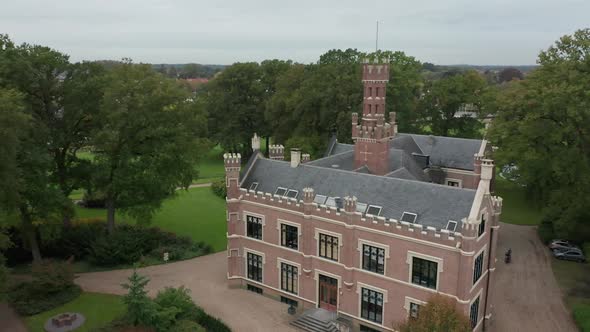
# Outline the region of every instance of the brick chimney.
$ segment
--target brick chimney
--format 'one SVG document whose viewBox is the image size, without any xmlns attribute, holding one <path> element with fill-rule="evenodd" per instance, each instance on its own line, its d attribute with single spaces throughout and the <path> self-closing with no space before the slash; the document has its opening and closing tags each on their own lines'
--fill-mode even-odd
<svg viewBox="0 0 590 332">
<path fill-rule="evenodd" d="M 253 151 L 259 151 L 260 149 L 260 136 L 259 138 L 255 132 L 254 135 L 251 140 L 251 146 Z"/>
<path fill-rule="evenodd" d="M 301 162 L 301 150 L 297 148 L 293 148 L 292 150 L 291 148 L 291 167 L 294 168 L 298 167 Z"/>
</svg>

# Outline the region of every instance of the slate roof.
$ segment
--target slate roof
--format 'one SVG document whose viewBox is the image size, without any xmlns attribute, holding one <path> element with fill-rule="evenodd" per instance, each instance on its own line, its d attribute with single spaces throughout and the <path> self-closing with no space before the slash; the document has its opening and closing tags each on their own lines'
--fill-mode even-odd
<svg viewBox="0 0 590 332">
<path fill-rule="evenodd" d="M 417 223 L 438 228 L 444 228 L 449 220 L 459 221 L 468 216 L 475 196 L 475 191 L 430 183 L 383 176 L 379 176 L 310 165 L 310 163 L 302 164 L 295 168 L 291 167 L 289 162 L 278 161 L 256 157 L 246 177 L 242 179 L 241 188 L 248 188 L 252 182 L 258 182 L 257 191 L 274 193 L 279 186 L 299 191 L 298 200 L 302 195 L 302 189 L 306 187 L 314 188 L 315 193 L 333 197 L 357 196 L 358 202 L 382 206 L 381 216 L 399 220 L 404 211 L 418 214 Z M 399 173 L 405 173 L 406 169 L 402 169 Z"/>
<path fill-rule="evenodd" d="M 413 154 L 429 156 L 429 165 L 422 165 L 423 160 L 414 160 L 416 166 L 423 169 L 429 166 L 436 166 L 474 171 L 473 159 L 474 155 L 479 152 L 483 140 L 446 137 L 427 135 L 407 134 L 399 133 L 395 138 L 390 141 L 390 158 L 397 158 L 400 150 L 404 151 L 409 157 Z M 325 157 L 331 156 L 345 152 L 354 150 L 354 145 L 338 143 L 333 136 L 330 142 L 329 148 L 326 150 Z M 417 175 L 414 165 L 405 166 L 412 175 Z M 399 168 L 390 166 L 391 172 Z"/>
</svg>

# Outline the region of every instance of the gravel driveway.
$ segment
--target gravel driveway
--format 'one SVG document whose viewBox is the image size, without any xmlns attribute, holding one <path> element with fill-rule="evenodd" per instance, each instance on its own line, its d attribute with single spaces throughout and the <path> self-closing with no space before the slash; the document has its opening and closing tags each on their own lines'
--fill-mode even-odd
<svg viewBox="0 0 590 332">
<path fill-rule="evenodd" d="M 215 254 L 204 256 L 189 260 L 139 269 L 139 273 L 149 277 L 150 281 L 147 287 L 151 296 L 155 295 L 160 290 L 167 286 L 177 287 L 183 285 L 190 289 L 193 300 L 208 313 L 221 319 L 235 332 L 274 331 L 297 332 L 287 323 L 292 319 L 287 313 L 287 305 L 242 289 L 228 289 L 226 275 L 227 260 L 226 251 Z M 120 285 L 131 275 L 132 270 L 117 270 L 110 271 L 80 274 L 76 281 L 85 291 L 116 294 L 124 294 L 125 292 Z"/>
<path fill-rule="evenodd" d="M 535 227 L 506 224 L 502 224 L 500 230 L 498 241 L 498 262 L 496 272 L 495 294 L 493 300 L 495 315 L 492 319 L 492 325 L 488 331 L 497 332 L 563 332 L 578 331 L 571 314 L 563 302 L 561 292 L 552 272 L 550 251 L 540 241 L 537 235 Z M 512 263 L 505 265 L 503 256 L 507 249 L 512 247 Z"/>
</svg>

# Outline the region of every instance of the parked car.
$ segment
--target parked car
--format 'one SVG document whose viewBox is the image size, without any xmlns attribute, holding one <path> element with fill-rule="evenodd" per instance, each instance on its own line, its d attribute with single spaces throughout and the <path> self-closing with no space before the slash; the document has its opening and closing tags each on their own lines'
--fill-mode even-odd
<svg viewBox="0 0 590 332">
<path fill-rule="evenodd" d="M 568 260 L 580 262 L 585 262 L 586 260 L 585 256 L 584 255 L 581 250 L 577 249 L 571 249 L 567 250 L 558 250 L 554 251 L 554 257 L 558 259 L 564 260 Z"/>
<path fill-rule="evenodd" d="M 572 243 L 566 240 L 561 240 L 557 239 L 551 241 L 548 246 L 552 251 L 559 250 L 577 249 L 581 249 Z"/>
</svg>

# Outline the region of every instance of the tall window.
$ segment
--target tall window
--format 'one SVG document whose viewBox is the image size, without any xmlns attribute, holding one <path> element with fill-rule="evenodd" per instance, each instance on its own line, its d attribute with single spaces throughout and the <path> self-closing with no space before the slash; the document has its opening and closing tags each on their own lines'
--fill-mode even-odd
<svg viewBox="0 0 590 332">
<path fill-rule="evenodd" d="M 479 280 L 481 276 L 483 271 L 483 267 L 484 257 L 485 252 L 484 250 L 475 260 L 474 265 L 473 284 L 474 284 Z"/>
<path fill-rule="evenodd" d="M 472 304 L 470 308 L 470 317 L 471 327 L 474 328 L 476 327 L 478 322 L 479 304 L 479 296 Z"/>
<path fill-rule="evenodd" d="M 486 222 L 485 217 L 486 216 L 482 215 L 481 222 L 478 229 L 478 237 L 482 235 L 485 231 L 485 224 Z"/>
<path fill-rule="evenodd" d="M 297 250 L 298 248 L 298 229 L 297 227 L 285 224 L 281 224 L 281 244 L 282 246 Z"/>
<path fill-rule="evenodd" d="M 437 281 L 437 263 L 416 257 L 413 257 L 412 268 L 412 283 L 425 287 L 436 289 Z"/>
<path fill-rule="evenodd" d="M 248 215 L 246 216 L 247 228 L 247 236 L 253 238 L 261 240 L 262 238 L 262 218 Z"/>
<path fill-rule="evenodd" d="M 338 261 L 338 251 L 339 247 L 338 238 L 336 237 L 319 233 L 319 256 L 325 258 L 336 261 Z"/>
<path fill-rule="evenodd" d="M 285 263 L 281 263 L 281 289 L 294 294 L 298 294 L 298 267 L 290 265 Z"/>
<path fill-rule="evenodd" d="M 379 292 L 364 288 L 362 288 L 361 305 L 361 317 L 370 321 L 378 323 L 382 323 L 383 301 L 383 294 Z"/>
<path fill-rule="evenodd" d="M 420 305 L 412 302 L 410 302 L 410 307 L 409 314 L 410 318 L 416 319 L 419 315 Z"/>
<path fill-rule="evenodd" d="M 384 267 L 385 249 L 363 244 L 363 252 L 362 269 L 366 270 L 381 274 L 384 274 Z"/>
<path fill-rule="evenodd" d="M 247 277 L 252 280 L 260 282 L 262 282 L 262 269 L 263 261 L 262 256 L 251 253 L 247 253 Z"/>
</svg>

